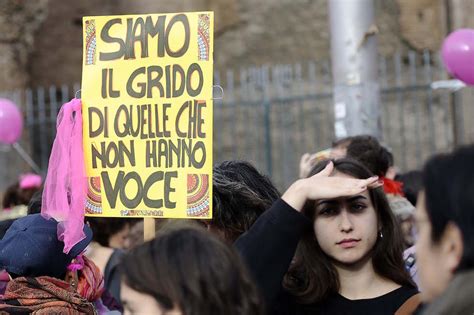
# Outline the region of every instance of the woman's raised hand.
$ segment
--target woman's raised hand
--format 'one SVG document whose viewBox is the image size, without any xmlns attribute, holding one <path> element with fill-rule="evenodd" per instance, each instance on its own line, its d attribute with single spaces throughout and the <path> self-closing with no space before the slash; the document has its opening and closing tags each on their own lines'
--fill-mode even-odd
<svg viewBox="0 0 474 315">
<path fill-rule="evenodd" d="M 334 171 L 334 166 L 332 162 L 329 162 L 325 168 L 320 172 L 308 178 L 298 180 L 289 187 L 287 191 L 283 194 L 282 199 L 295 209 L 301 211 L 306 201 L 306 200 L 329 199 L 346 196 L 350 196 L 358 194 L 369 188 L 373 189 L 381 186 L 377 176 L 371 177 L 367 179 L 358 179 L 343 177 L 330 177 L 330 174 Z"/>
</svg>

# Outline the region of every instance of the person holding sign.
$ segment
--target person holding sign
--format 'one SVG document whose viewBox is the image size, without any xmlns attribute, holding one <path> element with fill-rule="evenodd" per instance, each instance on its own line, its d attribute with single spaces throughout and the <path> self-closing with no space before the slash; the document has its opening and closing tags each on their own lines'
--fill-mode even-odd
<svg viewBox="0 0 474 315">
<path fill-rule="evenodd" d="M 406 308 L 412 309 L 417 303 L 417 289 L 405 269 L 402 254 L 403 246 L 400 232 L 377 177 L 356 161 L 348 159 L 341 159 L 334 161 L 323 161 L 315 166 L 310 177 L 296 181 L 271 208 L 260 217 L 248 232 L 240 237 L 235 244 L 247 263 L 264 295 L 269 314 L 378 314 L 393 314 Z"/>
<path fill-rule="evenodd" d="M 135 248 L 125 256 L 122 263 L 123 277 L 121 292 L 125 314 L 212 315 L 263 315 L 262 306 L 258 293 L 235 250 L 210 233 L 199 227 L 183 223 L 179 225 L 164 226 L 158 233 L 156 238 Z"/>
</svg>

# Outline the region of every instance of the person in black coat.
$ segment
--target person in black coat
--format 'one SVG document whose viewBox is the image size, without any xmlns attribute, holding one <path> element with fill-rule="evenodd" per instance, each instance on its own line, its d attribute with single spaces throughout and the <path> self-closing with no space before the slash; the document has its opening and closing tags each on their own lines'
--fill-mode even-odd
<svg viewBox="0 0 474 315">
<path fill-rule="evenodd" d="M 271 208 L 260 217 L 247 233 L 243 235 L 234 243 L 246 262 L 265 299 L 268 314 L 393 314 L 410 301 L 414 301 L 412 309 L 417 306 L 418 291 L 405 269 L 402 255 L 403 245 L 400 231 L 377 177 L 355 160 L 341 159 L 336 161 L 324 161 L 314 167 L 313 176 L 296 181 Z"/>
</svg>

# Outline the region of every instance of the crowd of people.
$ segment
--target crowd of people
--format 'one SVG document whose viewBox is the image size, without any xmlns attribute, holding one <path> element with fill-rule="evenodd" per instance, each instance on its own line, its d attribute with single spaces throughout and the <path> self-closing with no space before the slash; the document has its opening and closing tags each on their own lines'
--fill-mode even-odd
<svg viewBox="0 0 474 315">
<path fill-rule="evenodd" d="M 331 149 L 302 156 L 299 177 L 281 194 L 271 180 L 246 161 L 224 161 L 213 168 L 213 218 L 209 220 L 161 220 L 154 239 L 144 242 L 142 220 L 107 218 L 87 218 L 83 230 L 85 238 L 65 254 L 64 243 L 57 238 L 57 221 L 41 216 L 41 180 L 31 174 L 27 185 L 23 176 L 4 196 L 0 250 L 0 314 L 169 314 L 176 315 L 353 314 L 474 314 L 474 226 L 474 146 L 461 147 L 452 152 L 431 157 L 421 170 L 399 173 L 390 151 L 371 136 L 362 135 L 338 140 Z M 13 218 L 7 214 L 19 205 L 25 210 Z"/>
</svg>

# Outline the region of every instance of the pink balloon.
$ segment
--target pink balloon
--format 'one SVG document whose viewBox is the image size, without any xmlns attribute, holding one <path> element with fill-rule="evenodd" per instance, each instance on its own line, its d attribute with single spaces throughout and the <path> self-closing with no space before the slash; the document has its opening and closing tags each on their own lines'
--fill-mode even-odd
<svg viewBox="0 0 474 315">
<path fill-rule="evenodd" d="M 447 71 L 456 78 L 470 85 L 474 85 L 474 29 L 459 29 L 448 35 L 445 39 L 442 46 L 442 58 Z"/>
<path fill-rule="evenodd" d="M 0 98 L 0 142 L 7 144 L 12 144 L 18 141 L 21 136 L 23 127 L 23 119 L 22 114 L 16 105 L 12 101 L 5 99 Z"/>
</svg>

